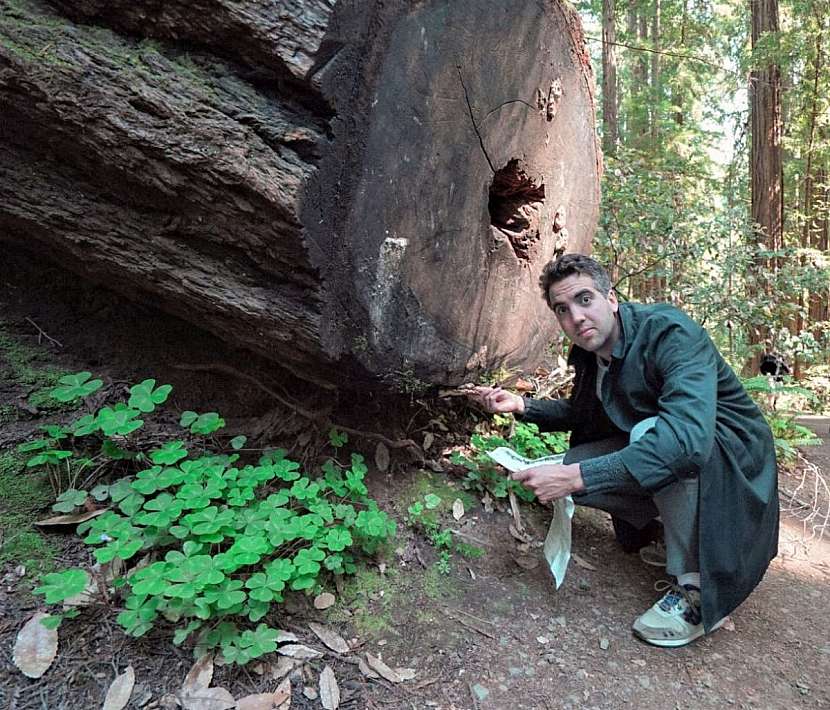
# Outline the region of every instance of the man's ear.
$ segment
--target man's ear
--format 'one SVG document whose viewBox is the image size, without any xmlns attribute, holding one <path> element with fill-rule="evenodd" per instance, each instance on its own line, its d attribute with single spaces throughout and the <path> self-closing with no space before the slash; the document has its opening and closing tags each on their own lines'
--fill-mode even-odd
<svg viewBox="0 0 830 710">
<path fill-rule="evenodd" d="M 619 303 L 616 294 L 615 290 L 612 288 L 609 292 L 607 298 L 612 307 L 613 312 L 617 312 L 619 307 Z"/>
</svg>

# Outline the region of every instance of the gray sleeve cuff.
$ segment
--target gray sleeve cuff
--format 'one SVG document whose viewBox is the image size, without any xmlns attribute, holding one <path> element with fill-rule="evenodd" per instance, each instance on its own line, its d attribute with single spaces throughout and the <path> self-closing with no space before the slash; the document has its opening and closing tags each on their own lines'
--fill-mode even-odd
<svg viewBox="0 0 830 710">
<path fill-rule="evenodd" d="M 601 456 L 581 461 L 579 465 L 585 489 L 581 493 L 590 494 L 608 492 L 621 492 L 642 493 L 642 489 L 637 481 L 627 470 L 619 451 Z"/>
</svg>

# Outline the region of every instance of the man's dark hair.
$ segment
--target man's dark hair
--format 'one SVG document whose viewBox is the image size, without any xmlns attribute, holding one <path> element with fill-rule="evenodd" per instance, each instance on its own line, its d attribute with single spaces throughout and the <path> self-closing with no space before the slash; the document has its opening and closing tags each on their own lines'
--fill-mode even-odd
<svg viewBox="0 0 830 710">
<path fill-rule="evenodd" d="M 611 280 L 607 272 L 598 262 L 591 258 L 580 254 L 565 254 L 545 265 L 539 280 L 539 284 L 542 290 L 544 298 L 550 308 L 549 290 L 552 285 L 572 275 L 586 275 L 590 277 L 596 289 L 605 296 L 609 294 L 612 288 Z"/>
</svg>

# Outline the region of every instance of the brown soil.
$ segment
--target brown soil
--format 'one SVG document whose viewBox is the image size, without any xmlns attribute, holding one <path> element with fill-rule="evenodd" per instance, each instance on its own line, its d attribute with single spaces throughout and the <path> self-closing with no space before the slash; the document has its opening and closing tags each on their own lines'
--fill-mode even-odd
<svg viewBox="0 0 830 710">
<path fill-rule="evenodd" d="M 556 591 L 538 548 L 523 549 L 509 532 L 509 508 L 487 512 L 477 502 L 458 523 L 448 520 L 460 538 L 486 551 L 476 560 L 454 555 L 448 575 L 435 571 L 435 554 L 426 541 L 401 522 L 395 551 L 384 561 L 385 573 L 366 576 L 366 589 L 345 591 L 330 612 L 316 612 L 305 597 L 292 597 L 278 623 L 321 648 L 304 624 L 316 618 L 393 666 L 415 668 L 416 679 L 400 684 L 367 680 L 352 662 L 330 655 L 294 673 L 292 708 L 321 707 L 301 694 L 327 662 L 334 669 L 343 693 L 343 708 L 539 709 L 544 708 L 830 708 L 830 622 L 826 609 L 830 564 L 830 530 L 818 537 L 823 519 L 798 502 L 817 503 L 824 516 L 830 501 L 824 490 L 812 501 L 817 471 L 830 475 L 830 418 L 809 421 L 825 442 L 804 452 L 817 470 L 782 476 L 782 520 L 780 554 L 753 595 L 732 616 L 732 624 L 684 649 L 660 650 L 640 643 L 629 633 L 632 620 L 653 602 L 660 571 L 619 550 L 608 522 L 600 512 L 578 509 L 574 522 L 574 549 L 583 564 L 573 561 L 564 584 Z M 150 375 L 175 385 L 175 409 L 219 409 L 239 431 L 269 420 L 268 444 L 296 443 L 297 422 L 290 433 L 291 416 L 256 388 L 228 376 L 174 369 L 183 362 L 257 363 L 194 328 L 79 283 L 54 269 L 38 269 L 19 262 L 0 281 L 2 327 L 33 344 L 39 333 L 27 318 L 63 345 L 60 349 L 41 337 L 44 358 L 69 371 L 88 369 L 103 375 L 112 389 Z M 99 708 L 111 680 L 128 665 L 135 667 L 137 683 L 129 708 L 157 708 L 163 695 L 176 691 L 193 659 L 189 650 L 172 647 L 167 629 L 138 640 L 126 637 L 114 621 L 115 611 L 100 604 L 61 626 L 59 657 L 39 681 L 26 678 L 10 662 L 15 634 L 40 604 L 28 592 L 33 580 L 9 567 L 0 571 L 0 708 Z M 372 472 L 369 491 L 401 521 L 421 466 L 397 451 L 389 473 Z M 18 444 L 45 420 L 61 414 L 26 411 L 25 388 L 12 382 L 0 361 L 0 405 L 17 406 L 15 417 L 0 420 L 0 450 Z M 432 431 L 438 446 L 456 443 L 452 425 L 461 408 L 416 401 L 401 425 L 383 423 L 392 438 Z M 276 684 L 253 663 L 248 668 L 218 667 L 214 682 L 239 696 L 273 690 Z M 539 542 L 545 535 L 547 511 L 523 507 L 523 520 Z M 73 563 L 89 553 L 66 534 L 62 562 Z M 289 394 L 321 404 L 326 397 L 288 379 Z M 373 401 L 358 407 L 370 413 L 354 425 L 371 429 Z M 373 442 L 352 442 L 372 460 Z M 450 422 L 449 432 L 441 431 L 440 415 Z M 451 469 L 436 453 L 436 466 Z M 309 455 L 313 440 L 297 452 Z"/>
</svg>

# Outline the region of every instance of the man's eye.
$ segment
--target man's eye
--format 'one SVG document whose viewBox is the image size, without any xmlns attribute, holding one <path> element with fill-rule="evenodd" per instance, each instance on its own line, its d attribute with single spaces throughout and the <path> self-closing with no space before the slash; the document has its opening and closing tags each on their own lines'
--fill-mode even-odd
<svg viewBox="0 0 830 710">
<path fill-rule="evenodd" d="M 592 300 L 590 296 L 586 294 L 582 296 L 580 300 L 582 305 L 588 305 L 591 301 Z"/>
</svg>

